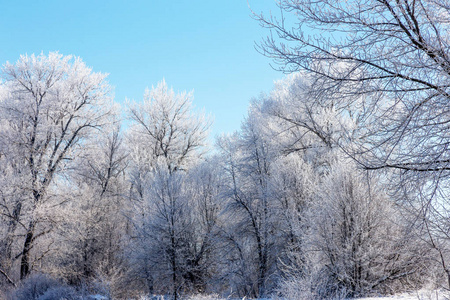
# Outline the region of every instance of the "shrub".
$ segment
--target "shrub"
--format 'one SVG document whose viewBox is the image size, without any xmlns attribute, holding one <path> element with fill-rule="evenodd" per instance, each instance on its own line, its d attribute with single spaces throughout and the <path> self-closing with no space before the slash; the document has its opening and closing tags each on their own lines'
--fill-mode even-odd
<svg viewBox="0 0 450 300">
<path fill-rule="evenodd" d="M 82 296 L 77 294 L 76 290 L 72 287 L 66 285 L 55 279 L 43 274 L 34 274 L 29 277 L 21 283 L 19 287 L 12 291 L 9 295 L 8 299 L 15 300 L 83 300 Z"/>
</svg>

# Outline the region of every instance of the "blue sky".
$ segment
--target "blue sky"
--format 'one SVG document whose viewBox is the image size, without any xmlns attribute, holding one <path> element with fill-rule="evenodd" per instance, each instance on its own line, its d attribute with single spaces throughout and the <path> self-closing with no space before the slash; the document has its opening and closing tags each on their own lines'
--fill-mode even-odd
<svg viewBox="0 0 450 300">
<path fill-rule="evenodd" d="M 274 80 L 282 78 L 283 74 L 272 69 L 270 60 L 256 52 L 254 44 L 269 33 L 251 18 L 247 0 L 227 0 L 223 1 L 201 0 L 184 0 L 98 1 L 94 0 L 68 1 L 14 1 L 0 0 L 0 63 L 15 62 L 20 54 L 45 53 L 52 51 L 79 56 L 96 71 L 109 73 L 109 81 L 115 88 L 115 99 L 122 104 L 126 98 L 140 101 L 146 87 L 156 85 L 162 78 L 177 91 L 194 90 L 194 103 L 196 107 L 212 114 L 215 118 L 211 136 L 238 129 L 247 111 L 249 101 L 261 93 L 270 91 Z M 275 10 L 274 0 L 250 0 L 249 4 L 255 12 Z"/>
</svg>

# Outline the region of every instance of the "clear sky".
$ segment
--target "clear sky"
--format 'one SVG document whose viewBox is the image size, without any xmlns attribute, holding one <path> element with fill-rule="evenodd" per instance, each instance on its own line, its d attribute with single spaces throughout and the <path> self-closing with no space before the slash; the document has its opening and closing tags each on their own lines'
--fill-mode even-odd
<svg viewBox="0 0 450 300">
<path fill-rule="evenodd" d="M 271 60 L 256 52 L 254 45 L 269 33 L 250 17 L 251 13 L 246 0 L 131 0 L 125 1 L 115 0 L 103 1 L 91 0 L 61 1 L 26 0 L 18 1 L 0 0 L 0 63 L 15 62 L 20 54 L 45 53 L 52 51 L 79 56 L 95 71 L 109 73 L 109 83 L 115 87 L 115 100 L 122 104 L 126 98 L 141 101 L 145 88 L 157 84 L 162 78 L 177 91 L 194 90 L 194 105 L 213 115 L 215 121 L 212 130 L 212 136 L 222 133 L 237 130 L 247 111 L 249 101 L 261 93 L 271 90 L 274 80 L 282 78 L 283 74 L 270 68 Z M 249 4 L 255 12 L 275 10 L 274 0 L 250 0 Z"/>
</svg>

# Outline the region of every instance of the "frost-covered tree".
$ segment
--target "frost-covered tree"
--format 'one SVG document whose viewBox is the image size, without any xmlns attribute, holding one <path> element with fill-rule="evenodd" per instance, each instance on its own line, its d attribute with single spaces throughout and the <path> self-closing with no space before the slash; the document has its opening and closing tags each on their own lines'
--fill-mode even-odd
<svg viewBox="0 0 450 300">
<path fill-rule="evenodd" d="M 186 170 L 195 161 L 201 156 L 208 132 L 210 121 L 203 113 L 195 113 L 192 106 L 193 92 L 188 93 L 184 92 L 180 93 L 175 93 L 173 89 L 169 89 L 164 79 L 157 86 L 145 91 L 143 101 L 139 103 L 130 102 L 128 113 L 131 124 L 128 137 L 132 146 L 131 152 L 133 159 L 140 159 L 142 164 L 147 165 L 149 169 L 155 166 L 158 161 L 165 164 L 170 173 L 179 170 Z"/>
<path fill-rule="evenodd" d="M 409 205 L 409 211 L 415 215 L 416 224 L 421 220 L 424 231 L 428 236 L 429 243 L 438 255 L 450 286 L 450 270 L 448 266 L 449 240 L 447 234 L 450 224 L 446 215 L 449 208 L 447 187 L 449 176 L 448 126 L 449 122 L 449 92 L 450 68 L 448 31 L 450 27 L 449 6 L 447 1 L 439 0 L 395 1 L 337 1 L 283 0 L 278 3 L 284 14 L 279 20 L 274 16 L 256 16 L 263 26 L 270 28 L 274 34 L 261 43 L 261 51 L 276 61 L 284 71 L 306 71 L 314 78 L 315 94 L 324 99 L 334 99 L 340 107 L 357 116 L 360 130 L 357 135 L 345 137 L 350 143 L 345 150 L 364 167 L 373 170 L 387 170 L 395 175 L 393 181 L 399 198 Z"/>
<path fill-rule="evenodd" d="M 71 183 L 65 188 L 70 196 L 75 200 L 66 205 L 64 212 L 68 220 L 65 225 L 60 227 L 58 233 L 65 246 L 61 248 L 58 262 L 52 271 L 74 284 L 87 283 L 98 281 L 109 286 L 109 293 L 114 294 L 120 284 L 124 285 L 124 280 L 126 264 L 124 254 L 124 245 L 127 221 L 124 215 L 125 196 L 128 188 L 125 175 L 125 171 L 127 164 L 127 157 L 117 125 L 113 125 L 99 132 L 96 139 L 84 145 L 82 155 L 77 159 L 77 163 L 68 174 Z M 76 215 L 76 218 L 70 218 L 69 215 Z"/>
<path fill-rule="evenodd" d="M 235 255 L 240 261 L 240 265 L 230 268 L 230 278 L 237 277 L 242 283 L 237 283 L 235 278 L 230 281 L 237 284 L 239 294 L 255 297 L 266 295 L 273 286 L 276 279 L 273 274 L 276 261 L 274 232 L 276 232 L 273 210 L 274 204 L 270 179 L 271 166 L 277 155 L 276 147 L 270 141 L 270 136 L 266 133 L 262 116 L 255 105 L 243 125 L 241 131 L 231 136 L 221 138 L 218 143 L 223 156 L 223 166 L 225 173 L 223 194 L 227 202 L 227 215 L 235 220 L 234 224 L 229 224 L 224 237 L 234 249 L 230 254 L 230 261 Z"/>
<path fill-rule="evenodd" d="M 298 277 L 304 275 L 306 264 L 306 256 L 305 235 L 310 225 L 307 219 L 307 211 L 311 207 L 314 193 L 320 188 L 320 177 L 314 170 L 313 166 L 307 162 L 301 154 L 297 153 L 292 153 L 288 155 L 279 157 L 273 164 L 271 175 L 271 183 L 273 191 L 275 210 L 270 213 L 275 214 L 274 218 L 277 223 L 277 234 L 282 242 L 278 247 L 278 259 L 277 263 L 283 277 L 286 277 L 286 272 L 290 276 L 294 274 Z"/>
<path fill-rule="evenodd" d="M 129 117 L 131 121 L 131 125 L 128 131 L 128 141 L 131 161 L 130 166 L 130 178 L 132 186 L 130 198 L 134 206 L 133 218 L 137 236 L 138 245 L 144 245 L 145 252 L 137 248 L 134 254 L 139 268 L 143 269 L 142 274 L 147 274 L 145 279 L 150 293 L 154 290 L 169 292 L 176 298 L 185 290 L 186 271 L 189 257 L 189 247 L 192 230 L 192 219 L 190 214 L 192 207 L 184 190 L 186 178 L 186 173 L 201 157 L 210 123 L 203 113 L 194 113 L 192 106 L 192 93 L 185 93 L 177 94 L 163 81 L 155 87 L 145 92 L 143 103 L 129 103 Z"/>
<path fill-rule="evenodd" d="M 176 298 L 183 292 L 182 288 L 183 282 L 183 272 L 186 256 L 189 235 L 192 225 L 190 218 L 190 208 L 183 192 L 185 176 L 180 173 L 170 174 L 165 166 L 156 169 L 152 174 L 144 201 L 146 201 L 142 218 L 137 219 L 135 222 L 142 222 L 137 227 L 138 242 L 137 247 L 137 253 L 138 263 L 143 265 L 145 273 L 149 274 L 148 283 L 150 292 L 171 293 Z"/>
<path fill-rule="evenodd" d="M 364 142 L 358 150 L 365 155 L 364 165 L 370 168 L 394 168 L 405 170 L 440 173 L 443 178 L 447 171 L 446 143 L 448 137 L 444 134 L 447 124 L 449 67 L 448 48 L 449 42 L 447 32 L 450 26 L 449 7 L 446 1 L 421 0 L 413 1 L 338 1 L 284 0 L 279 3 L 281 9 L 288 14 L 281 18 L 259 16 L 262 25 L 272 29 L 275 35 L 265 40 L 260 47 L 263 53 L 275 59 L 284 71 L 306 71 L 314 77 L 314 90 L 326 98 L 336 100 L 344 106 L 353 105 L 360 113 L 361 125 L 365 127 Z M 296 27 L 291 21 L 303 25 Z"/>
<path fill-rule="evenodd" d="M 221 273 L 219 264 L 220 248 L 219 228 L 225 220 L 220 215 L 223 204 L 220 197 L 222 181 L 222 176 L 220 169 L 219 157 L 213 156 L 198 164 L 188 172 L 185 187 L 186 196 L 189 202 L 190 207 L 191 221 L 193 225 L 189 237 L 190 241 L 188 251 L 188 256 L 185 268 L 185 280 L 190 290 L 196 293 L 209 292 L 216 292 L 222 288 L 221 282 L 217 283 Z"/>
<path fill-rule="evenodd" d="M 346 297 L 356 297 L 370 294 L 374 292 L 388 293 L 394 291 L 398 281 L 408 281 L 412 284 L 420 282 L 423 270 L 428 261 L 427 249 L 419 246 L 418 242 L 403 224 L 392 200 L 388 197 L 374 175 L 360 173 L 351 162 L 333 165 L 332 172 L 325 177 L 311 207 L 309 219 L 311 226 L 308 237 L 310 261 L 317 268 L 309 275 L 314 277 L 316 297 L 322 297 L 326 298 L 338 295 Z"/>
<path fill-rule="evenodd" d="M 15 64 L 6 63 L 2 70 L 2 96 L 0 100 L 0 120 L 1 158 L 3 163 L 20 176 L 19 187 L 24 195 L 3 194 L 3 216 L 8 218 L 12 228 L 16 227 L 15 235 L 23 238 L 19 253 L 13 253 L 14 257 L 20 258 L 20 278 L 26 277 L 31 271 L 33 264 L 32 250 L 38 239 L 51 230 L 51 214 L 57 212 L 59 206 L 57 199 L 50 197 L 51 187 L 66 170 L 72 161 L 79 153 L 79 147 L 98 129 L 108 123 L 112 110 L 109 84 L 105 82 L 106 74 L 95 73 L 78 58 L 51 52 L 48 56 L 44 55 L 21 56 Z M 36 254 L 36 259 L 42 254 Z"/>
<path fill-rule="evenodd" d="M 266 141 L 271 141 L 273 153 L 268 160 L 270 167 L 267 173 L 270 201 L 271 226 L 279 237 L 270 236 L 277 246 L 271 248 L 271 255 L 277 255 L 279 274 L 283 276 L 280 292 L 287 297 L 324 298 L 342 295 L 349 296 L 368 294 L 374 291 L 392 291 L 399 281 L 407 279 L 412 283 L 417 283 L 426 270 L 424 262 L 430 257 L 425 255 L 423 245 L 411 237 L 412 229 L 407 232 L 405 220 L 394 216 L 405 212 L 381 189 L 386 188 L 380 176 L 378 181 L 359 170 L 357 165 L 352 163 L 344 149 L 351 143 L 346 137 L 359 133 L 358 120 L 349 110 L 338 110 L 334 102 L 324 102 L 313 93 L 314 86 L 310 76 L 301 73 L 291 75 L 278 83 L 270 94 L 262 96 L 259 102 L 253 105 L 263 116 L 258 126 Z M 248 168 L 249 161 L 237 160 L 235 170 Z M 238 147 L 230 152 L 243 156 L 244 148 Z M 384 238 L 389 233 L 390 239 Z"/>
</svg>

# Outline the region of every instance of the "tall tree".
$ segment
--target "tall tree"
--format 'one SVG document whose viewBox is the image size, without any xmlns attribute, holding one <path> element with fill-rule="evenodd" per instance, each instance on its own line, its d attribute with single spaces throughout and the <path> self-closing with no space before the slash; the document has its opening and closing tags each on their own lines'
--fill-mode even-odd
<svg viewBox="0 0 450 300">
<path fill-rule="evenodd" d="M 143 102 L 139 103 L 130 102 L 129 106 L 128 115 L 132 123 L 129 132 L 129 136 L 130 142 L 134 145 L 132 149 L 132 155 L 139 156 L 145 155 L 142 163 L 148 164 L 151 168 L 155 166 L 158 161 L 165 164 L 170 173 L 179 170 L 185 170 L 201 155 L 206 139 L 210 125 L 209 119 L 202 113 L 194 113 L 192 105 L 193 92 L 188 93 L 184 92 L 176 94 L 173 89 L 169 89 L 164 80 L 150 90 L 145 90 Z"/>
<path fill-rule="evenodd" d="M 237 220 L 234 224 L 229 224 L 229 240 L 241 258 L 248 261 L 242 263 L 239 272 L 243 274 L 242 282 L 248 285 L 241 293 L 254 297 L 266 295 L 270 291 L 271 285 L 270 277 L 276 260 L 272 251 L 275 244 L 272 233 L 274 232 L 273 205 L 272 189 L 270 185 L 270 179 L 271 165 L 275 159 L 277 153 L 269 140 L 270 136 L 265 133 L 262 117 L 257 107 L 253 105 L 247 119 L 243 124 L 241 131 L 232 136 L 222 138 L 218 143 L 222 153 L 225 173 L 224 193 L 228 208 L 227 212 Z"/>
<path fill-rule="evenodd" d="M 262 97 L 259 102 L 253 104 L 252 116 L 260 114 L 259 122 L 252 121 L 253 128 L 257 128 L 261 139 L 265 141 L 271 155 L 265 155 L 269 167 L 266 172 L 266 184 L 269 198 L 270 228 L 280 236 L 275 240 L 275 234 L 270 235 L 271 241 L 276 247 L 270 247 L 270 256 L 277 255 L 279 271 L 286 279 L 296 282 L 288 285 L 283 278 L 280 292 L 289 298 L 307 298 L 309 292 L 313 292 L 311 299 L 334 297 L 338 294 L 350 296 L 361 295 L 394 287 L 399 279 L 414 282 L 422 275 L 424 254 L 422 246 L 405 233 L 404 223 L 397 218 L 393 220 L 387 217 L 401 212 L 392 199 L 382 192 L 381 185 L 372 174 L 362 173 L 340 149 L 349 146 L 350 141 L 340 140 L 358 131 L 357 122 L 348 110 L 340 111 L 335 104 L 338 100 L 331 96 L 327 99 L 316 98 L 310 76 L 301 73 L 291 75 L 279 82 L 271 93 Z M 250 159 L 245 160 L 247 148 L 239 146 L 231 151 L 235 158 L 234 168 L 238 174 L 254 165 Z M 251 197 L 256 188 L 241 194 L 240 198 Z M 243 192 L 244 180 L 238 178 L 238 189 Z M 296 296 L 282 291 L 289 290 L 302 291 Z M 248 139 L 248 128 L 244 127 L 241 136 Z M 388 231 L 390 239 L 383 237 Z M 250 174 L 244 178 L 253 178 Z M 404 247 L 411 243 L 413 247 Z"/>
<path fill-rule="evenodd" d="M 450 242 L 447 234 L 450 224 L 446 216 L 450 206 L 447 187 L 450 179 L 449 135 L 450 61 L 449 51 L 450 7 L 446 0 L 420 0 L 410 1 L 370 0 L 342 1 L 320 0 L 281 0 L 279 5 L 283 13 L 280 20 L 273 16 L 255 15 L 261 24 L 275 33 L 261 43 L 260 51 L 275 60 L 283 71 L 289 72 L 298 70 L 307 71 L 314 80 L 316 94 L 320 100 L 336 99 L 340 108 L 357 117 L 360 130 L 357 134 L 340 140 L 352 141 L 344 146 L 346 151 L 367 170 L 386 170 L 395 176 L 391 186 L 400 191 L 398 199 L 408 204 L 416 223 L 420 221 L 428 237 L 429 244 L 436 250 L 450 286 L 450 269 L 448 265 Z"/>
<path fill-rule="evenodd" d="M 47 233 L 51 229 L 46 222 L 46 217 L 38 214 L 38 208 L 46 204 L 49 199 L 50 186 L 54 183 L 58 176 L 63 174 L 73 159 L 79 152 L 79 148 L 96 130 L 109 122 L 109 117 L 113 112 L 111 104 L 110 87 L 105 81 L 106 75 L 94 72 L 78 58 L 51 52 L 48 56 L 42 55 L 23 56 L 14 64 L 6 63 L 2 70 L 2 88 L 5 92 L 0 100 L 0 132 L 2 159 L 13 168 L 20 168 L 21 183 L 26 195 L 15 201 L 6 204 L 14 214 L 8 216 L 11 222 L 19 222 L 24 230 L 24 240 L 20 252 L 20 279 L 25 277 L 31 272 L 31 251 L 37 239 Z M 57 204 L 52 211 L 57 210 Z M 20 166 L 16 162 L 23 162 Z"/>
<path fill-rule="evenodd" d="M 189 212 L 191 207 L 184 193 L 185 172 L 198 161 L 202 154 L 202 148 L 205 144 L 210 122 L 203 113 L 193 113 L 192 102 L 192 93 L 185 92 L 177 94 L 162 81 L 155 87 L 145 92 L 143 103 L 129 103 L 129 117 L 132 123 L 129 130 L 128 139 L 130 145 L 132 194 L 131 198 L 135 207 L 134 218 L 137 231 L 137 240 L 144 244 L 147 250 L 145 255 L 139 252 L 135 253 L 141 263 L 145 264 L 144 273 L 149 274 L 147 280 L 149 291 L 153 291 L 155 281 L 151 271 L 157 271 L 160 276 L 159 284 L 167 291 L 167 280 L 171 281 L 171 293 L 176 299 L 181 291 L 182 286 L 187 247 L 189 242 L 188 237 L 192 227 Z"/>
<path fill-rule="evenodd" d="M 188 255 L 185 268 L 184 277 L 189 289 L 196 293 L 216 291 L 218 285 L 214 283 L 220 274 L 220 266 L 218 265 L 220 252 L 219 232 L 218 228 L 224 221 L 220 214 L 222 206 L 220 195 L 221 190 L 222 176 L 220 169 L 219 157 L 209 157 L 191 169 L 187 175 L 187 180 L 185 184 L 185 194 L 189 202 L 192 226 L 191 231 L 189 234 Z"/>
<path fill-rule="evenodd" d="M 448 157 L 446 128 L 448 124 L 448 107 L 450 71 L 448 30 L 450 25 L 449 7 L 446 1 L 419 0 L 415 1 L 335 1 L 285 0 L 280 2 L 281 11 L 295 13 L 294 19 L 303 26 L 290 27 L 290 18 L 278 20 L 274 17 L 256 16 L 262 25 L 272 29 L 279 36 L 267 38 L 261 45 L 262 52 L 276 61 L 284 71 L 307 70 L 315 79 L 315 89 L 320 95 L 329 94 L 345 106 L 351 106 L 358 114 L 364 129 L 363 142 L 354 152 L 355 157 L 365 156 L 361 162 L 369 169 L 390 168 L 436 174 L 445 179 L 448 174 Z M 321 29 L 325 34 L 315 34 Z"/>
<path fill-rule="evenodd" d="M 316 271 L 308 275 L 313 277 L 317 284 L 314 289 L 317 296 L 326 298 L 341 295 L 345 297 L 357 297 L 371 294 L 375 291 L 385 293 L 390 290 L 395 290 L 398 282 L 407 280 L 412 284 L 420 284 L 423 270 L 426 263 L 428 249 L 421 246 L 419 241 L 406 231 L 409 230 L 398 216 L 400 210 L 395 208 L 394 203 L 386 194 L 376 177 L 368 172 L 360 172 L 351 161 L 344 161 L 334 164 L 330 173 L 324 178 L 320 189 L 316 193 L 308 218 L 311 224 L 308 240 L 309 246 L 309 262 L 316 265 Z"/>
<path fill-rule="evenodd" d="M 124 288 L 122 277 L 126 268 L 124 253 L 125 228 L 127 223 L 124 214 L 125 197 L 128 186 L 125 174 L 127 163 L 127 154 L 124 150 L 118 126 L 115 124 L 104 129 L 96 135 L 96 139 L 83 145 L 82 153 L 76 160 L 76 164 L 70 171 L 66 177 L 71 181 L 64 187 L 70 198 L 77 199 L 64 207 L 66 216 L 76 214 L 76 218 L 69 218 L 65 225 L 59 227 L 60 239 L 64 241 L 64 245 L 61 249 L 58 262 L 53 271 L 63 277 L 68 281 L 75 284 L 88 284 L 94 281 L 103 281 L 104 286 L 109 288 L 108 293 L 117 296 L 116 292 L 121 283 Z M 60 188 L 64 188 L 61 183 Z"/>
</svg>

